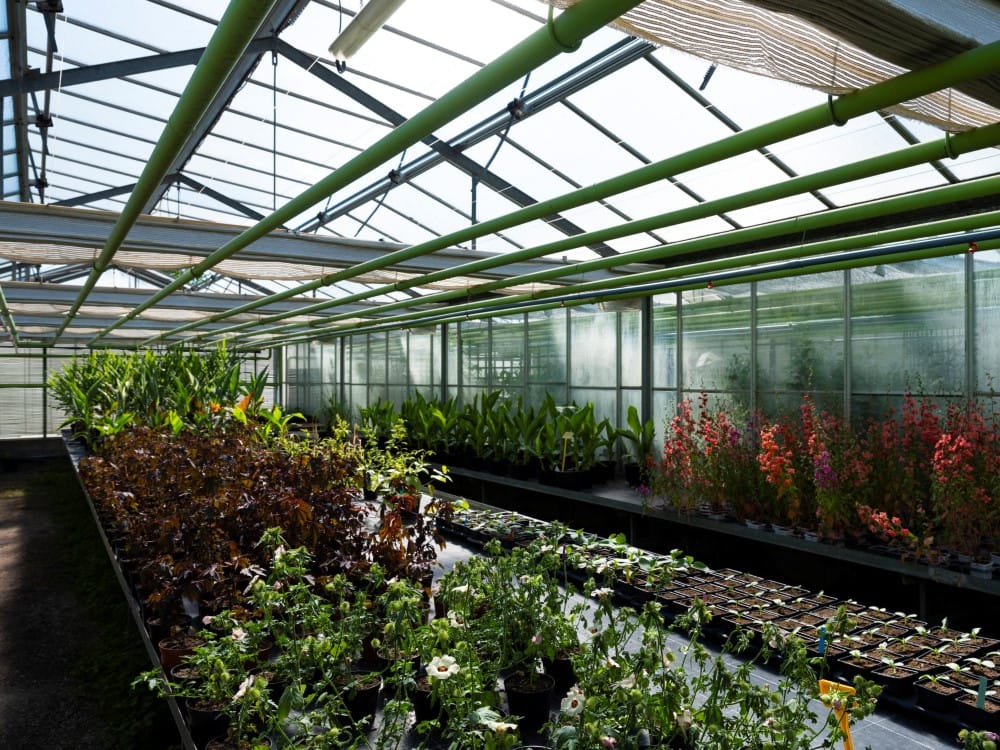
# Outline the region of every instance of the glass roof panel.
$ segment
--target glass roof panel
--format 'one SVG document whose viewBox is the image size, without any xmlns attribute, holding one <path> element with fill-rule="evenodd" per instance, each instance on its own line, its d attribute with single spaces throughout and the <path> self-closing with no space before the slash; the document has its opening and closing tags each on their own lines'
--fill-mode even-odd
<svg viewBox="0 0 1000 750">
<path fill-rule="evenodd" d="M 755 127 L 813 106 L 826 106 L 827 95 L 722 66 L 666 47 L 618 68 L 611 61 L 643 45 L 609 28 L 588 37 L 574 54 L 560 54 L 527 75 L 518 75 L 428 136 L 455 142 L 444 156 L 418 141 L 402 153 L 366 160 L 368 170 L 283 222 L 286 227 L 330 240 L 340 237 L 413 244 L 505 215 L 534 200 L 548 200 L 729 137 L 734 129 Z M 544 32 L 546 5 L 536 0 L 409 0 L 340 72 L 335 69 L 327 48 L 362 5 L 361 1 L 312 0 L 280 34 L 277 57 L 260 53 L 244 78 L 225 89 L 236 94 L 198 130 L 164 182 L 155 214 L 249 226 L 309 188 L 359 159 L 357 155 L 392 132 L 393 113 L 409 119 L 531 33 Z M 205 46 L 228 5 L 224 0 L 136 0 L 124 14 L 102 1 L 69 5 L 57 19 L 52 84 L 23 98 L 27 151 L 19 151 L 10 96 L 3 100 L 3 198 L 18 198 L 19 178 L 29 185 L 31 199 L 119 211 L 128 200 L 128 190 L 100 196 L 136 183 L 194 69 L 191 64 L 137 74 L 130 60 Z M 939 140 L 942 132 L 917 122 L 872 114 L 767 146 L 785 167 L 755 150 L 579 205 L 569 201 L 556 212 L 462 244 L 481 253 L 506 253 L 558 241 L 581 231 L 590 232 L 784 182 L 792 173 L 807 174 L 906 148 L 908 139 Z M 794 195 L 765 203 L 692 212 L 693 218 L 648 232 L 607 239 L 602 246 L 557 250 L 549 261 L 570 263 L 610 252 L 620 253 L 822 210 L 826 204 L 846 205 L 1000 172 L 1000 152 L 993 149 L 942 161 L 944 171 L 925 164 L 824 188 L 820 196 Z M 238 254 L 198 280 L 209 289 L 287 290 L 323 264 L 308 259 L 283 282 L 276 278 L 232 280 L 288 262 L 255 254 L 248 264 Z M 28 64 L 46 74 L 48 41 L 43 15 L 30 4 L 24 43 Z M 134 273 L 105 274 L 98 284 L 125 287 L 160 280 L 154 268 L 140 283 Z M 74 67 L 112 64 L 104 78 L 77 84 Z M 511 123 L 507 105 L 524 93 L 530 116 Z M 346 295 L 369 286 L 347 280 L 315 295 Z M 396 268 L 369 269 L 363 279 L 404 278 Z M 11 76 L 9 46 L 0 45 L 0 81 Z M 464 277 L 426 285 L 447 289 L 478 282 Z M 386 190 L 390 170 L 403 169 L 402 185 Z M 33 123 L 48 112 L 55 125 L 44 133 Z M 551 105 L 537 104 L 539 91 L 551 92 Z M 577 72 L 597 57 L 583 82 Z M 376 299 L 410 299 L 399 291 Z M 289 10 L 295 3 L 282 0 L 274 8 Z M 509 125 L 509 142 L 501 142 L 500 133 Z M 347 251 L 329 244 L 331 256 Z M 156 308 L 139 317 L 153 319 Z"/>
</svg>

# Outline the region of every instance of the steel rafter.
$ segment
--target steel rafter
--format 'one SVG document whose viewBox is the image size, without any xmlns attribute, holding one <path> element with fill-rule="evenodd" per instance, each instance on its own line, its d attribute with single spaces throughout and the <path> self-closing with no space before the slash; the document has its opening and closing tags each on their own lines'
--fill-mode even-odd
<svg viewBox="0 0 1000 750">
<path fill-rule="evenodd" d="M 431 134 L 420 140 L 440 157 L 439 161 L 446 161 L 517 205 L 521 207 L 538 203 L 531 195 L 465 155 L 455 147 Z M 324 65 L 316 64 L 312 57 L 280 40 L 277 49 L 282 55 L 385 119 L 394 127 L 406 121 L 405 117 Z M 553 228 L 567 235 L 581 234 L 584 230 L 573 222 L 558 214 L 554 214 L 543 219 Z M 413 175 L 406 168 L 390 173 L 383 195 L 396 186 L 410 179 Z M 614 250 L 602 242 L 590 247 L 593 251 L 602 256 L 615 254 Z M 509 114 L 506 127 L 517 118 Z"/>
<path fill-rule="evenodd" d="M 192 130 L 185 145 L 171 163 L 167 173 L 180 173 L 194 153 L 222 115 L 237 92 L 244 84 L 258 64 L 261 56 L 260 52 L 247 52 L 227 77 L 213 101 L 206 110 L 198 123 Z M 296 19 L 303 9 L 308 5 L 310 0 L 278 0 L 270 13 L 265 16 L 259 36 L 272 36 L 277 40 L 277 34 Z M 152 194 L 143 207 L 143 213 L 151 213 L 164 195 L 165 190 L 162 186 Z"/>
<path fill-rule="evenodd" d="M 625 39 L 615 44 L 542 87 L 522 97 L 521 106 L 526 115 L 536 113 L 617 70 L 650 53 L 654 48 L 652 44 L 632 39 Z M 299 231 L 314 232 L 322 225 L 378 197 L 395 186 L 394 177 L 386 176 L 321 213 L 314 219 L 298 227 Z M 493 115 L 449 141 L 448 145 L 457 150 L 464 150 L 506 130 L 511 122 L 511 114 L 507 109 Z M 432 152 L 403 166 L 398 171 L 398 179 L 411 179 L 446 160 L 441 153 Z"/>
</svg>

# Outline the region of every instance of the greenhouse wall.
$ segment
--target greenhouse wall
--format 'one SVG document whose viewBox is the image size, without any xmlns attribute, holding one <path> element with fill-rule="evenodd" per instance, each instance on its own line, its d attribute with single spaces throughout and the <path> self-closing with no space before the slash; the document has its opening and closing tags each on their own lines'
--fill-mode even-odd
<svg viewBox="0 0 1000 750">
<path fill-rule="evenodd" d="M 599 419 L 609 416 L 621 423 L 630 404 L 661 426 L 681 398 L 705 396 L 709 404 L 761 409 L 769 416 L 797 408 L 807 391 L 821 407 L 860 422 L 900 403 L 904 393 L 924 394 L 942 403 L 969 397 L 993 400 L 1000 369 L 1000 340 L 994 333 L 1000 324 L 1000 252 L 988 252 L 674 292 L 651 297 L 474 320 L 429 329 L 359 334 L 289 349 L 287 404 L 318 415 L 333 409 L 348 415 L 381 398 L 398 404 L 418 391 L 429 397 L 457 397 L 463 404 L 481 392 L 502 390 L 506 397 L 537 405 L 548 391 L 560 403 L 593 401 Z"/>
<path fill-rule="evenodd" d="M 78 348 L 56 348 L 18 349 L 8 346 L 0 348 L 0 440 L 58 436 L 67 416 L 50 395 L 46 384 L 51 376 L 59 371 L 76 356 L 87 356 L 87 350 Z M 281 376 L 281 360 L 266 354 L 245 358 L 241 367 L 241 379 L 245 382 L 265 368 L 269 368 L 269 385 L 264 394 L 264 405 L 268 408 L 281 398 L 287 387 Z M 297 364 L 292 372 L 296 375 L 300 373 Z M 322 385 L 317 383 L 316 388 L 321 389 Z"/>
</svg>

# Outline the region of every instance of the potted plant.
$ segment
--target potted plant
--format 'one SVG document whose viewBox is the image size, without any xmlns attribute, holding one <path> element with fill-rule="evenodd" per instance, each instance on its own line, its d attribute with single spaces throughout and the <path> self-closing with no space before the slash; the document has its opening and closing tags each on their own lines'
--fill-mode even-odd
<svg viewBox="0 0 1000 750">
<path fill-rule="evenodd" d="M 655 436 L 655 425 L 652 419 L 641 421 L 638 410 L 634 405 L 630 405 L 627 410 L 626 427 L 619 428 L 618 435 L 626 441 L 629 449 L 629 455 L 623 466 L 625 477 L 628 484 L 633 487 L 649 485 L 649 471 L 652 465 Z"/>
</svg>

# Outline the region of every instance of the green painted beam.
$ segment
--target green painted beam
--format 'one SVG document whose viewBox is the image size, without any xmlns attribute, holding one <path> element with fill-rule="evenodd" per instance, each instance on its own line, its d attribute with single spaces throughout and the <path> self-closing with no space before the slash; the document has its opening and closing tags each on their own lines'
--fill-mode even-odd
<svg viewBox="0 0 1000 750">
<path fill-rule="evenodd" d="M 755 271 L 748 269 L 746 273 L 721 278 L 713 282 L 713 287 L 718 287 L 852 269 L 869 266 L 877 259 L 866 258 L 851 260 L 833 260 L 829 262 L 772 270 Z M 878 259 L 884 262 L 901 263 L 964 253 L 968 250 L 967 243 L 962 242 L 931 248 L 909 251 L 887 252 Z M 534 305 L 521 305 L 505 312 L 519 314 L 537 312 L 559 308 L 566 308 L 622 299 L 634 299 L 638 295 L 634 290 L 617 295 L 600 295 L 593 298 L 540 302 Z M 346 328 L 325 334 L 321 338 L 339 338 L 356 334 L 394 330 L 411 327 L 419 327 L 421 323 L 415 322 L 410 325 L 401 326 L 393 323 L 380 323 L 364 329 Z M 504 311 L 481 311 L 450 315 L 439 313 L 432 322 L 436 325 L 491 318 Z M 321 337 L 314 332 L 308 335 L 233 346 L 234 350 L 306 343 Z M 705 288 L 705 282 L 700 280 L 687 283 L 681 281 L 659 290 L 646 292 L 642 296 L 664 293 L 682 292 Z M 980 251 L 1000 249 L 1000 240 L 991 240 L 978 243 Z"/>
<path fill-rule="evenodd" d="M 506 264 L 563 252 L 596 242 L 602 242 L 712 216 L 716 214 L 756 205 L 933 161 L 950 156 L 954 157 L 1000 144 L 1000 123 L 914 146 L 745 192 L 568 238 L 422 275 L 413 279 L 380 286 L 338 299 L 319 302 L 296 311 L 283 313 L 213 331 L 189 340 L 198 340 L 206 336 L 236 332 L 334 307 L 455 277 L 469 275 Z M 401 308 L 448 301 L 471 295 L 480 295 L 511 286 L 551 281 L 566 276 L 574 276 L 635 263 L 657 262 L 684 252 L 692 252 L 726 244 L 747 243 L 775 235 L 770 224 L 719 234 L 705 240 L 689 241 L 642 250 L 479 284 L 466 290 L 453 290 L 380 306 L 380 313 Z M 828 211 L 820 215 L 847 221 L 857 220 L 850 208 Z M 172 329 L 172 333 L 193 329 L 215 321 L 216 315 L 209 320 L 197 321 Z M 269 331 L 275 333 L 304 325 L 292 323 Z M 795 223 L 784 231 L 801 234 L 804 228 Z M 352 313 L 327 319 L 327 323 L 356 316 Z M 898 210 L 910 208 L 905 202 Z"/>
<path fill-rule="evenodd" d="M 485 302 L 478 302 L 451 306 L 447 312 L 469 315 L 483 311 L 487 314 L 497 314 L 491 310 L 548 298 L 556 298 L 555 304 L 562 304 L 569 295 L 663 282 L 689 276 L 725 272 L 749 265 L 771 264 L 882 245 L 1000 225 L 1000 211 L 985 213 L 848 237 L 800 244 L 791 247 L 762 252 L 747 256 L 732 257 L 694 263 L 625 276 L 611 282 L 596 282 L 579 284 L 572 287 L 521 295 L 515 295 Z M 442 311 L 424 310 L 392 316 L 371 319 L 370 327 L 409 325 L 420 325 L 421 320 L 440 315 Z M 335 321 L 324 321 L 324 327 L 310 325 L 308 335 L 319 336 L 330 327 L 338 330 L 346 328 L 328 325 Z M 990 191 L 1000 189 L 1000 176 L 983 181 L 981 187 Z M 688 253 L 704 249 L 703 241 L 692 240 L 685 243 Z M 345 326 L 354 332 L 370 326 Z M 625 298 L 636 292 L 627 292 L 614 299 Z"/>
<path fill-rule="evenodd" d="M 11 341 L 15 346 L 19 346 L 17 330 L 12 316 L 3 293 L 2 288 L 0 288 L 0 311 L 4 324 L 8 331 Z"/>
<path fill-rule="evenodd" d="M 213 316 L 212 321 L 249 311 L 265 304 L 301 294 L 479 237 L 634 189 L 656 181 L 717 162 L 831 125 L 842 124 L 853 118 L 974 78 L 1000 70 L 1000 41 L 973 49 L 946 61 L 922 70 L 910 72 L 838 98 L 781 119 L 731 135 L 723 139 L 618 176 L 431 240 L 328 275 L 322 278 L 238 307 L 220 316 Z M 188 330 L 194 326 L 181 326 L 151 341 Z M 529 257 L 516 252 L 504 255 L 512 262 Z"/>
<path fill-rule="evenodd" d="M 240 59 L 276 0 L 231 0 L 182 93 L 136 184 L 100 252 L 84 284 L 53 339 L 54 344 L 70 323 L 110 263 L 136 221 L 150 196 L 159 188 L 174 158 L 183 148 L 202 115 L 211 104 L 226 78 Z"/>
<path fill-rule="evenodd" d="M 99 339 L 255 241 L 381 165 L 387 164 L 393 157 L 463 114 L 474 106 L 567 49 L 574 49 L 583 38 L 613 21 L 638 4 L 642 0 L 582 0 L 554 19 L 550 25 L 539 30 L 397 127 L 364 151 L 205 258 L 98 335 Z"/>
</svg>

